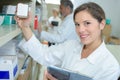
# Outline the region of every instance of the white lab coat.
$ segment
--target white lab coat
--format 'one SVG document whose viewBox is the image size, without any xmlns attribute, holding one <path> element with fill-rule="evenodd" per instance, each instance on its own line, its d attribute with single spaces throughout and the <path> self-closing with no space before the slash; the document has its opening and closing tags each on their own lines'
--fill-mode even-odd
<svg viewBox="0 0 120 80">
<path fill-rule="evenodd" d="M 62 22 L 57 32 L 57 34 L 52 34 L 48 32 L 44 31 L 41 32 L 40 37 L 42 40 L 46 40 L 50 42 L 59 43 L 61 43 L 67 40 L 71 40 L 78 39 L 77 33 L 76 33 L 75 29 L 75 25 L 73 19 L 73 15 L 71 14 L 66 17 L 65 18 Z"/>
<path fill-rule="evenodd" d="M 50 25 L 52 21 L 57 21 L 58 23 L 58 25 L 60 25 L 62 21 L 61 20 L 58 16 L 56 17 L 52 16 L 48 19 L 48 22 Z"/>
<path fill-rule="evenodd" d="M 57 31 L 59 28 L 62 21 L 57 15 L 57 17 L 51 16 L 48 20 L 48 32 L 55 34 L 57 33 Z M 58 26 L 53 26 L 52 25 L 52 28 L 50 24 L 53 22 L 51 21 L 57 21 L 58 22 Z"/>
<path fill-rule="evenodd" d="M 23 40 L 20 44 L 21 49 L 25 51 L 27 53 L 36 61 L 41 64 L 49 66 L 49 65 L 53 65 L 57 66 L 80 73 L 88 76 L 93 78 L 95 80 L 117 80 L 117 79 L 119 75 L 119 65 L 117 61 L 113 55 L 109 52 L 104 43 L 104 42 L 90 55 L 86 58 L 81 59 L 81 53 L 83 46 L 80 42 L 80 41 L 71 40 L 66 42 L 65 43 L 49 47 L 43 45 L 34 37 L 36 36 L 32 36 L 32 38 L 26 42 L 26 41 Z"/>
</svg>

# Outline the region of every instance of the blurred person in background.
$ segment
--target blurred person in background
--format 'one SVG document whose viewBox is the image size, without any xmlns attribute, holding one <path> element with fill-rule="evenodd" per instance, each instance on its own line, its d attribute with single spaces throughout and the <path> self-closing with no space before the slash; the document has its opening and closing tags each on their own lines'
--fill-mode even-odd
<svg viewBox="0 0 120 80">
<path fill-rule="evenodd" d="M 73 40 L 78 39 L 77 33 L 76 33 L 75 29 L 75 25 L 73 19 L 73 13 L 72 15 L 73 9 L 73 5 L 71 1 L 68 0 L 64 1 L 66 0 L 62 1 L 61 0 L 60 9 L 60 13 L 63 18 L 64 18 L 62 22 L 59 27 L 59 28 L 56 33 L 57 34 L 50 33 L 46 31 L 43 31 L 40 27 L 38 30 L 40 35 L 40 39 L 46 40 L 46 41 L 54 43 L 59 43 L 57 44 L 62 43 L 68 40 Z"/>
<path fill-rule="evenodd" d="M 49 16 L 48 23 L 48 32 L 55 33 L 57 33 L 57 30 L 60 25 L 62 20 L 61 19 L 59 16 L 59 10 L 57 8 L 53 8 L 52 10 L 52 14 L 53 14 L 50 18 Z"/>
</svg>

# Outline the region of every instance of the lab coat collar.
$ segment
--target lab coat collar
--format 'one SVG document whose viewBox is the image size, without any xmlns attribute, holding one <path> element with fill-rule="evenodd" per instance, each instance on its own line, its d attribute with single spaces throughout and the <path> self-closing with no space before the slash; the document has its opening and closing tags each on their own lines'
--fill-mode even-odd
<svg viewBox="0 0 120 80">
<path fill-rule="evenodd" d="M 72 13 L 68 15 L 63 19 L 65 20 L 71 18 L 73 18 L 73 14 Z"/>
<path fill-rule="evenodd" d="M 95 64 L 96 62 L 97 60 L 98 62 L 99 57 L 103 57 L 100 55 L 104 55 L 105 54 L 101 54 L 105 52 L 100 53 L 102 52 L 100 51 L 105 51 L 102 49 L 105 49 L 105 45 L 104 40 L 101 45 L 92 53 L 87 57 L 87 59 L 90 63 Z"/>
</svg>

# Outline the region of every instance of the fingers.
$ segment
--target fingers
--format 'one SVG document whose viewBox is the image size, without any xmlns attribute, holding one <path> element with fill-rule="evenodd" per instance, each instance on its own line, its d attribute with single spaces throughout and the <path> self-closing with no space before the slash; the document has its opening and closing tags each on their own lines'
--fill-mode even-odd
<svg viewBox="0 0 120 80">
<path fill-rule="evenodd" d="M 52 75 L 47 72 L 47 74 L 46 74 L 49 80 L 58 80 L 52 76 Z"/>
<path fill-rule="evenodd" d="M 47 70 L 46 70 L 44 74 L 44 80 L 58 80 L 55 78 L 50 74 L 49 74 Z"/>
<path fill-rule="evenodd" d="M 19 23 L 20 19 L 16 16 L 14 16 L 14 18 L 17 24 Z"/>
<path fill-rule="evenodd" d="M 16 22 L 20 28 L 25 27 L 26 27 L 30 26 L 31 18 L 27 17 L 29 18 L 19 18 L 16 14 L 14 18 Z"/>
<path fill-rule="evenodd" d="M 46 75 L 47 75 L 47 69 L 46 71 L 45 69 L 44 74 L 43 80 L 49 80 Z"/>
</svg>

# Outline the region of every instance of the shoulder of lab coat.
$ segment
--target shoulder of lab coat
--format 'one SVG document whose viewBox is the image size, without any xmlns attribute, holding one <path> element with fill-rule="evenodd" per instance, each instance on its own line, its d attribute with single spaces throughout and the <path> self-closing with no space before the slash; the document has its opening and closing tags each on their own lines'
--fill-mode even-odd
<svg viewBox="0 0 120 80">
<path fill-rule="evenodd" d="M 104 42 L 100 45 L 101 46 L 97 48 L 97 49 L 87 58 L 93 62 L 91 63 L 99 63 L 101 66 L 101 71 L 100 71 L 95 75 L 94 80 L 117 80 L 117 79 L 119 75 L 120 70 L 119 72 L 120 68 L 119 70 L 119 64 L 117 60 L 116 59 L 112 54 L 106 47 Z"/>
</svg>

